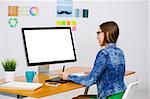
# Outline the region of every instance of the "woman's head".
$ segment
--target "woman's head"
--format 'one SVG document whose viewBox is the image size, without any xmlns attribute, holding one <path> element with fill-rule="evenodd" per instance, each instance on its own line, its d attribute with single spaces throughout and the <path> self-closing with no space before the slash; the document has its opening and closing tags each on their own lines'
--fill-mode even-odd
<svg viewBox="0 0 150 99">
<path fill-rule="evenodd" d="M 112 21 L 108 21 L 108 22 L 103 23 L 98 27 L 100 27 L 97 32 L 98 37 L 97 35 L 97 37 L 99 41 L 100 45 L 100 46 L 104 46 L 108 43 L 116 43 L 119 35 L 119 28 L 116 22 Z"/>
</svg>

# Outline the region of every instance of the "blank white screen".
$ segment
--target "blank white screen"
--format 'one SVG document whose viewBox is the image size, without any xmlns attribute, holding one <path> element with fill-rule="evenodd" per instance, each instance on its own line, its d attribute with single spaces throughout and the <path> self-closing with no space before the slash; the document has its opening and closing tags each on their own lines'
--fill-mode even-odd
<svg viewBox="0 0 150 99">
<path fill-rule="evenodd" d="M 40 29 L 36 30 L 24 30 L 24 35 L 26 40 L 26 44 L 28 55 L 29 63 L 47 62 L 56 61 L 70 60 L 74 60 L 75 58 L 73 48 L 71 37 L 70 30 L 68 29 Z"/>
</svg>

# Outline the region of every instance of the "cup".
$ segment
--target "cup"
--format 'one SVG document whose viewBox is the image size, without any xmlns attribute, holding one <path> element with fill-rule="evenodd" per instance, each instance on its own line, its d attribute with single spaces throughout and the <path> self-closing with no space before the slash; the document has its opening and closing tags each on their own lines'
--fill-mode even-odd
<svg viewBox="0 0 150 99">
<path fill-rule="evenodd" d="M 25 72 L 26 76 L 26 81 L 29 82 L 33 82 L 33 79 L 36 73 L 35 71 L 27 71 Z"/>
</svg>

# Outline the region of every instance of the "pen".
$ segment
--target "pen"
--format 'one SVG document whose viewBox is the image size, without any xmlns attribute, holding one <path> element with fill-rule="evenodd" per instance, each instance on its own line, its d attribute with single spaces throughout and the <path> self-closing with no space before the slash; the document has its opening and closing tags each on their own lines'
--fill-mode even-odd
<svg viewBox="0 0 150 99">
<path fill-rule="evenodd" d="M 62 74 L 63 73 L 65 69 L 65 65 L 64 65 L 62 70 Z M 62 77 L 61 80 L 63 80 Z"/>
<path fill-rule="evenodd" d="M 64 64 L 62 72 L 64 72 L 65 68 L 65 66 Z"/>
</svg>

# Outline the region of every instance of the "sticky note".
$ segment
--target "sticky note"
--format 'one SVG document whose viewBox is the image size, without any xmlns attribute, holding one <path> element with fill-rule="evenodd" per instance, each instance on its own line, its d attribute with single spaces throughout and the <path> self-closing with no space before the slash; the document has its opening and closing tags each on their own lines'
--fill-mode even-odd
<svg viewBox="0 0 150 99">
<path fill-rule="evenodd" d="M 76 26 L 73 26 L 72 29 L 72 31 L 76 31 Z"/>
<path fill-rule="evenodd" d="M 72 25 L 75 26 L 76 24 L 76 20 L 72 20 Z"/>
<path fill-rule="evenodd" d="M 71 25 L 71 22 L 69 21 L 67 21 L 67 25 Z"/>
<path fill-rule="evenodd" d="M 62 25 L 61 24 L 61 21 L 57 21 L 56 24 L 58 26 Z"/>
<path fill-rule="evenodd" d="M 66 25 L 66 21 L 64 19 L 61 23 L 61 25 Z"/>
</svg>

